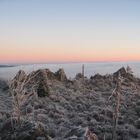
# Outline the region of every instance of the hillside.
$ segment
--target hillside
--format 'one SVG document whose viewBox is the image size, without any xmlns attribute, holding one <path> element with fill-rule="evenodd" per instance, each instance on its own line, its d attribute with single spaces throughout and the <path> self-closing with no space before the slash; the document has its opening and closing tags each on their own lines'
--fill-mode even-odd
<svg viewBox="0 0 140 140">
<path fill-rule="evenodd" d="M 67 78 L 63 69 L 59 69 L 56 73 L 54 73 L 47 69 L 38 70 L 31 73 L 27 75 L 24 71 L 20 70 L 17 74 L 15 78 L 9 84 L 5 81 L 0 80 L 0 138 L 3 140 L 64 140 L 82 140 L 88 138 L 88 137 L 85 133 L 88 126 L 92 134 L 96 134 L 99 140 L 112 140 L 112 133 L 114 129 L 114 124 L 116 109 L 116 104 L 119 103 L 117 115 L 118 120 L 116 126 L 116 132 L 117 140 L 139 140 L 140 138 L 140 79 L 135 77 L 129 69 L 122 68 L 113 74 L 107 75 L 96 74 L 90 78 L 84 77 L 81 73 L 77 74 L 75 78 L 71 80 Z M 120 100 L 117 97 L 117 92 L 119 92 Z M 119 87 L 116 86 L 119 82 Z"/>
</svg>

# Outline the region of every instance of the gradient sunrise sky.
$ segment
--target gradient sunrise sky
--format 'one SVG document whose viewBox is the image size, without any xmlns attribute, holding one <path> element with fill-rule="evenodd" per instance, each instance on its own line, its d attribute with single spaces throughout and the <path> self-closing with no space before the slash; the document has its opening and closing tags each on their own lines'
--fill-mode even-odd
<svg viewBox="0 0 140 140">
<path fill-rule="evenodd" d="M 34 63 L 57 62 L 66 62 L 89 61 L 117 61 L 140 60 L 140 0 L 0 0 L 0 63 L 28 63 L 32 62 Z"/>
</svg>

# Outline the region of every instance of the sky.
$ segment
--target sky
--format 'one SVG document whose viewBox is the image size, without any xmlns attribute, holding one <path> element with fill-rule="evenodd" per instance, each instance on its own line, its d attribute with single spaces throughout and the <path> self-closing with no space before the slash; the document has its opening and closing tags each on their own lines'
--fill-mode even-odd
<svg viewBox="0 0 140 140">
<path fill-rule="evenodd" d="M 103 61 L 127 61 L 140 60 L 140 1 L 138 0 L 0 0 L 0 63 L 36 63 L 59 62 L 80 62 Z"/>
</svg>

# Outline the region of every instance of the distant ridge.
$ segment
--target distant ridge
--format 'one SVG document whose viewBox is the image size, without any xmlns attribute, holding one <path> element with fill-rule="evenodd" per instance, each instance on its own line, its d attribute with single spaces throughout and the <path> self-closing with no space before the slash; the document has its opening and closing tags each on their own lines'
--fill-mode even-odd
<svg viewBox="0 0 140 140">
<path fill-rule="evenodd" d="M 0 65 L 0 68 L 11 67 L 15 67 L 17 65 Z"/>
</svg>

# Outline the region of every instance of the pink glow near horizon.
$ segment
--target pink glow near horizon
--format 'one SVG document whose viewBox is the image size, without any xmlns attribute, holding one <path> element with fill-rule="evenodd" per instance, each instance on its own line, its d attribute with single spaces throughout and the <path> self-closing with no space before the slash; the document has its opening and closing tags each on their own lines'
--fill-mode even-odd
<svg viewBox="0 0 140 140">
<path fill-rule="evenodd" d="M 140 60 L 140 43 L 139 39 L 140 33 L 140 17 L 139 19 L 140 8 L 139 7 L 140 1 L 107 1 L 103 0 L 99 1 L 93 1 L 89 0 L 83 1 L 79 0 L 75 0 L 65 1 L 67 0 L 41 1 L 41 2 L 36 0 L 32 1 L 26 0 L 21 1 L 4 1 L 0 2 L 0 63 L 31 63 L 62 62 L 95 61 L 123 61 Z"/>
<path fill-rule="evenodd" d="M 123 61 L 140 60 L 140 56 L 139 55 L 140 49 L 135 50 L 127 50 L 123 49 L 123 50 L 115 48 L 114 49 L 106 48 L 102 49 L 102 50 L 97 47 L 92 47 L 88 48 L 80 47 L 80 46 L 76 48 L 72 47 L 66 47 L 56 46 L 54 47 L 16 47 L 15 49 L 12 47 L 2 48 L 0 52 L 0 60 L 1 62 L 10 63 L 16 63 L 14 62 L 20 63 L 18 62 L 25 63 L 32 62 L 36 63 L 53 62 L 69 62 L 92 61 Z"/>
</svg>

